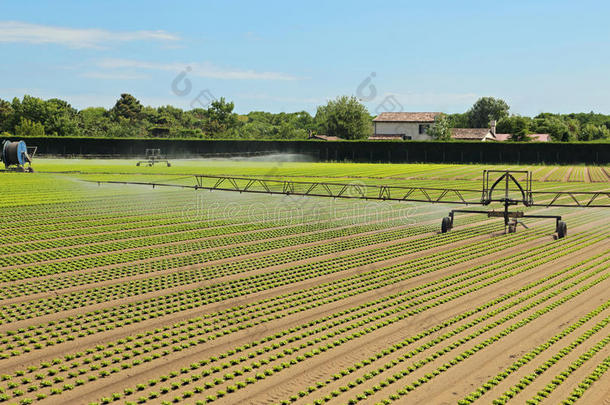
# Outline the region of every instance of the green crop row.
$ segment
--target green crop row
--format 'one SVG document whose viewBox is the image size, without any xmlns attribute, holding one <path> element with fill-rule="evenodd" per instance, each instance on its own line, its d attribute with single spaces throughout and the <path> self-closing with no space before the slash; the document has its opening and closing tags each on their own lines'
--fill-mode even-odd
<svg viewBox="0 0 610 405">
<path fill-rule="evenodd" d="M 591 373 L 584 379 L 578 385 L 569 395 L 566 400 L 562 401 L 562 404 L 567 405 L 572 405 L 582 397 L 586 390 L 590 388 L 595 382 L 602 378 L 607 371 L 610 366 L 610 356 L 604 359 L 602 363 L 598 365 L 592 373 Z"/>
<path fill-rule="evenodd" d="M 401 314 L 395 310 L 390 311 L 386 310 L 385 314 L 394 316 L 393 318 L 380 322 L 381 318 L 377 317 L 368 318 L 372 321 L 377 321 L 378 323 L 344 338 L 337 340 L 326 346 L 322 346 L 319 350 L 315 349 L 306 353 L 302 360 L 325 352 L 348 341 L 372 332 L 379 328 L 404 319 L 407 316 L 411 316 L 424 310 L 435 306 L 439 303 L 444 303 L 468 293 L 471 293 L 499 281 L 515 275 L 514 273 L 477 286 L 468 288 L 460 287 L 456 287 L 442 290 L 441 293 L 434 294 L 428 297 L 425 301 L 441 297 L 454 291 L 462 291 L 447 298 L 440 300 L 436 303 L 425 305 L 414 310 L 409 311 L 405 314 Z M 300 345 L 301 349 L 323 341 L 338 334 L 335 332 L 331 332 L 321 338 L 315 339 Z M 367 324 L 362 321 L 352 325 L 338 329 L 338 332 L 346 332 L 356 327 L 362 327 Z M 270 369 L 264 370 L 264 375 L 271 375 L 291 366 L 283 363 L 279 370 L 275 369 L 271 370 Z M 396 308 L 401 311 L 425 303 L 412 300 L 408 305 Z M 292 365 L 298 363 L 300 359 L 296 358 L 295 362 L 291 362 Z M 434 288 L 425 293 L 430 293 L 438 290 Z M 338 325 L 334 324 L 332 329 L 336 331 Z M 409 299 L 416 298 L 421 294 L 416 294 Z M 271 350 L 271 346 L 263 351 Z M 296 354 L 294 350 L 288 354 Z M 214 385 L 221 384 L 217 380 Z M 470 283 L 465 286 L 472 286 Z M 290 339 L 286 342 L 291 343 Z M 307 336 L 307 334 L 301 336 Z"/>
<path fill-rule="evenodd" d="M 189 334 L 193 334 L 193 336 L 197 336 L 197 334 L 191 329 L 190 331 L 189 329 Z M 167 345 L 163 345 L 162 343 L 156 343 L 159 344 L 161 348 L 162 347 L 167 347 Z M 148 348 L 150 347 L 150 343 L 149 345 L 145 345 L 144 347 Z M 104 348 L 97 348 L 97 350 L 104 350 Z M 76 364 L 75 367 L 79 366 L 75 363 L 72 363 L 72 365 Z M 109 363 L 108 365 L 112 364 L 112 362 L 107 362 Z M 152 343 L 153 347 L 155 344 L 155 343 Z M 448 293 L 446 292 L 442 293 L 444 294 Z M 150 340 L 153 342 L 154 342 L 154 340 Z M 171 351 L 167 352 L 170 353 L 171 353 Z M 206 341 L 204 338 L 204 342 Z M 140 347 L 142 346 L 137 346 Z M 179 343 L 179 340 L 178 341 Z M 78 373 L 77 374 L 78 376 Z"/>
</svg>

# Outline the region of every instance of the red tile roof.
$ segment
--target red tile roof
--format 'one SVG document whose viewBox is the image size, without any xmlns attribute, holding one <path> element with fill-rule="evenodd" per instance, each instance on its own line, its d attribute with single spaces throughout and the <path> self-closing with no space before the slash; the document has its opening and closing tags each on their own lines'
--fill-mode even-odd
<svg viewBox="0 0 610 405">
<path fill-rule="evenodd" d="M 376 117 L 373 121 L 378 122 L 403 122 L 426 123 L 431 123 L 435 122 L 435 117 L 441 113 L 438 112 L 383 112 Z"/>
<path fill-rule="evenodd" d="M 548 142 L 552 141 L 552 139 L 549 134 L 528 134 L 528 136 L 532 141 L 537 142 Z M 499 141 L 506 141 L 510 140 L 511 136 L 511 134 L 496 134 L 496 140 Z"/>
</svg>

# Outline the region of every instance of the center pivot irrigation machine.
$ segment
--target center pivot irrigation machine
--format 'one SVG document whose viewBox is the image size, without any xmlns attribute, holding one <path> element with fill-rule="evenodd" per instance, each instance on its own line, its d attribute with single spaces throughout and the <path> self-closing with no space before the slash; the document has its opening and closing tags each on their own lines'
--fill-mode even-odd
<svg viewBox="0 0 610 405">
<path fill-rule="evenodd" d="M 483 214 L 504 219 L 505 232 L 514 233 L 519 223 L 527 228 L 519 219 L 524 218 L 542 218 L 555 219 L 557 238 L 564 238 L 567 234 L 567 226 L 560 215 L 536 215 L 526 214 L 522 211 L 510 211 L 509 208 L 521 204 L 526 207 L 541 207 L 610 208 L 610 191 L 587 192 L 579 191 L 532 191 L 532 174 L 528 171 L 502 170 L 483 170 L 483 190 L 375 185 L 333 183 L 327 182 L 311 182 L 267 179 L 224 176 L 194 175 L 195 184 L 181 184 L 121 181 L 94 181 L 100 184 L 117 184 L 148 185 L 153 187 L 170 187 L 191 188 L 197 190 L 209 190 L 321 197 L 392 201 L 403 201 L 427 203 L 439 203 L 459 205 L 477 205 L 488 206 L 496 202 L 499 209 L 483 210 L 455 209 L 442 219 L 441 232 L 445 233 L 452 229 L 455 213 Z M 541 201 L 535 201 L 533 197 L 540 198 Z"/>
<path fill-rule="evenodd" d="M 136 166 L 144 164 L 150 167 L 155 165 L 157 163 L 165 162 L 168 167 L 172 166 L 171 165 L 167 158 L 161 155 L 161 149 L 145 149 L 145 160 L 137 161 Z"/>
</svg>

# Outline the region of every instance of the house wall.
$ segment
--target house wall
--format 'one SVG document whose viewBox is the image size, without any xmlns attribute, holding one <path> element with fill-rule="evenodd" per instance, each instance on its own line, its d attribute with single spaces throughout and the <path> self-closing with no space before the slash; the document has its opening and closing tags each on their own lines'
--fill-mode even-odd
<svg viewBox="0 0 610 405">
<path fill-rule="evenodd" d="M 410 136 L 412 140 L 428 140 L 432 139 L 429 135 L 425 134 L 419 134 L 419 124 L 429 124 L 427 123 L 387 122 L 375 122 L 375 134 L 383 135 L 386 134 L 403 134 L 407 136 Z"/>
<path fill-rule="evenodd" d="M 495 139 L 491 132 L 489 132 L 482 140 L 483 142 L 490 141 L 495 141 Z"/>
</svg>

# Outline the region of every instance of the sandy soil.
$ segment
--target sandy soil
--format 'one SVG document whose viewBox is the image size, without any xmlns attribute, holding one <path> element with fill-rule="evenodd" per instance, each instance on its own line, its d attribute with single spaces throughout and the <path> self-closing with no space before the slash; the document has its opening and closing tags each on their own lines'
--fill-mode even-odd
<svg viewBox="0 0 610 405">
<path fill-rule="evenodd" d="M 228 392 L 213 403 L 226 404 L 268 404 L 286 401 L 304 405 L 326 396 L 330 404 L 343 404 L 360 394 L 367 393 L 360 403 L 375 404 L 421 378 L 433 377 L 394 403 L 450 404 L 466 396 L 529 352 L 610 299 L 610 244 L 608 216 L 600 210 L 583 212 L 558 210 L 571 224 L 566 240 L 555 240 L 548 220 L 532 221 L 529 229 L 520 228 L 514 236 L 489 231 L 498 220 L 485 218 L 459 227 L 441 239 L 437 232 L 424 231 L 392 235 L 392 239 L 356 248 L 349 243 L 382 232 L 409 230 L 406 224 L 349 235 L 242 254 L 215 261 L 50 290 L 0 301 L 5 308 L 33 303 L 45 307 L 44 299 L 57 299 L 58 306 L 52 314 L 0 324 L 1 350 L 20 349 L 9 330 L 35 337 L 51 333 L 70 319 L 93 311 L 114 310 L 124 305 L 146 307 L 146 300 L 177 309 L 165 315 L 108 330 L 0 360 L 0 378 L 0 386 L 13 401 L 48 394 L 39 404 L 87 404 L 119 392 L 123 396 L 116 404 L 151 396 L 145 403 L 157 404 L 201 389 L 179 402 L 193 403 L 221 390 Z M 206 281 L 188 280 L 150 291 L 96 303 L 92 300 L 79 308 L 63 310 L 60 302 L 101 287 L 132 284 L 157 277 L 186 274 L 195 270 L 210 271 L 223 264 L 235 264 L 235 272 L 218 273 Z M 608 308 L 550 347 L 487 392 L 478 403 L 491 402 L 610 313 Z M 610 325 L 573 350 L 521 391 L 512 401 L 519 404 L 532 397 L 558 373 L 607 335 Z M 609 354 L 608 345 L 576 371 L 550 395 L 545 403 L 559 403 Z M 599 381 L 587 391 L 581 403 L 604 403 L 610 394 L 604 381 Z M 318 253 L 278 264 L 271 261 L 262 268 L 249 267 L 251 263 L 289 252 Z M 105 270 L 99 268 L 41 277 L 36 280 L 70 279 Z M 273 242 L 295 237 L 291 234 L 228 245 L 243 248 L 262 241 Z M 228 234 L 154 245 L 165 246 L 222 238 L 234 234 L 228 225 Z M 475 353 L 444 370 L 438 368 L 470 349 Z M 151 353 L 162 353 L 152 342 L 164 342 L 169 352 L 157 358 L 143 361 Z M 107 376 L 99 373 L 135 361 L 143 362 Z M 334 242 L 347 242 L 332 254 L 317 249 Z M 188 304 L 176 297 L 189 291 L 199 295 Z M 73 387 L 76 378 L 70 374 L 82 368 L 84 383 Z M 223 246 L 175 254 L 179 256 L 228 248 Z M 142 390 L 125 397 L 122 392 L 143 383 Z M 237 383 L 251 378 L 257 381 L 232 392 Z M 504 335 L 499 334 L 503 329 L 522 321 L 523 325 Z M 218 301 L 205 304 L 204 297 L 220 292 Z M 15 384 L 26 392 L 13 399 Z M 35 281 L 23 280 L 0 285 L 21 285 Z M 545 313 L 531 321 L 528 317 L 545 308 Z M 396 373 L 416 365 L 406 377 Z M 388 385 L 386 379 L 395 374 L 401 378 Z M 328 230 L 313 230 L 299 234 L 305 236 Z M 164 395 L 161 388 L 179 384 Z M 428 215 L 444 209 L 438 208 L 419 214 Z M 347 229 L 347 225 L 337 224 L 330 229 Z M 283 229 L 294 225 L 282 225 L 264 230 Z M 312 385 L 314 392 L 298 397 Z M 64 388 L 61 394 L 51 395 L 53 389 Z M 239 234 L 254 234 L 262 230 L 248 230 Z M 418 224 L 437 224 L 436 218 Z M 203 359 L 209 362 L 203 367 L 195 364 Z M 36 391 L 27 392 L 26 387 L 36 385 Z M 269 375 L 261 379 L 256 375 L 267 371 Z M 75 259 L 58 259 L 59 265 Z M 99 377 L 93 381 L 86 380 L 91 374 Z M 495 335 L 497 339 L 489 344 L 485 341 Z M 45 366 L 57 358 L 58 365 Z M 246 295 L 231 296 L 235 290 Z M 218 379 L 211 388 L 204 385 Z"/>
</svg>

